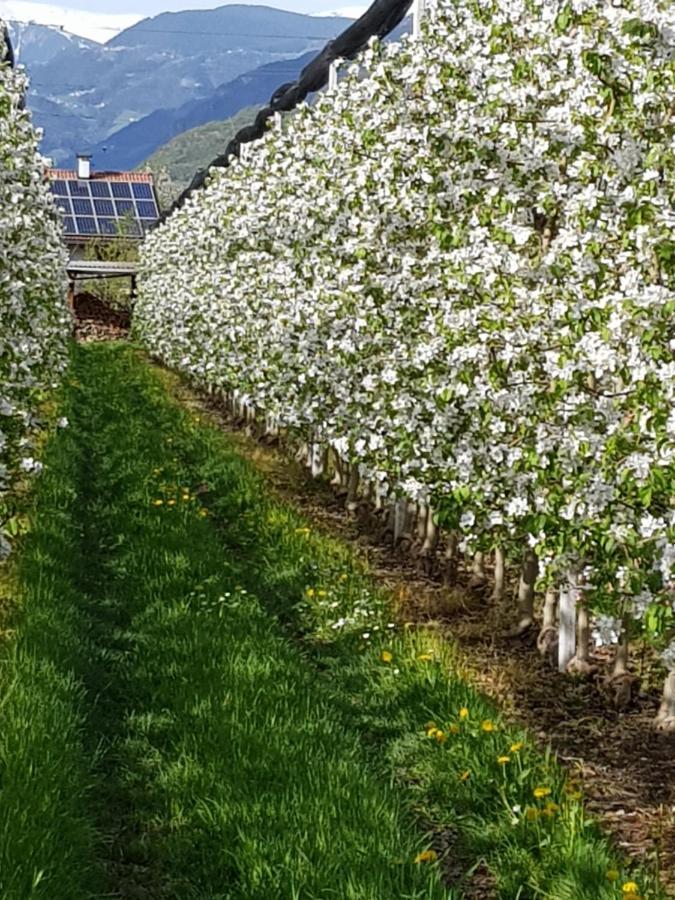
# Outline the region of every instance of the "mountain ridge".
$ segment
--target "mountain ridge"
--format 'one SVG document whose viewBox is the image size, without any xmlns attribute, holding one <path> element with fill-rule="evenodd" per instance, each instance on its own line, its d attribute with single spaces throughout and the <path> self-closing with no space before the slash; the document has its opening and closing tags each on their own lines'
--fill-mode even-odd
<svg viewBox="0 0 675 900">
<path fill-rule="evenodd" d="M 142 20 L 119 33 L 104 45 L 78 38 L 61 40 L 50 26 L 30 26 L 34 29 L 48 29 L 43 34 L 51 49 L 26 62 L 32 85 L 28 99 L 36 124 L 44 130 L 42 150 L 58 164 L 68 164 L 76 153 L 98 148 L 113 134 L 161 109 L 174 109 L 192 101 L 205 100 L 219 87 L 261 66 L 315 52 L 352 23 L 351 18 L 319 17 L 262 7 L 237 4 L 209 10 L 164 13 Z"/>
</svg>

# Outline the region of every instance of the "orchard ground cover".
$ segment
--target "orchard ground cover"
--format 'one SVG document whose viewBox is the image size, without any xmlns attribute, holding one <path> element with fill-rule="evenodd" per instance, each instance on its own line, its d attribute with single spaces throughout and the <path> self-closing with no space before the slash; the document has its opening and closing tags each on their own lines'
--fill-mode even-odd
<svg viewBox="0 0 675 900">
<path fill-rule="evenodd" d="M 489 583 L 471 589 L 471 560 L 467 559 L 455 588 L 444 587 L 438 574 L 422 574 L 419 562 L 391 545 L 391 535 L 383 540 L 381 519 L 374 525 L 368 506 L 361 504 L 355 516 L 345 510 L 345 495 L 323 479 L 312 478 L 306 465 L 258 428 L 243 428 L 219 400 L 179 383 L 178 393 L 183 402 L 200 412 L 208 412 L 228 434 L 228 440 L 253 464 L 280 498 L 302 512 L 318 530 L 348 543 L 392 598 L 399 621 L 415 627 L 428 627 L 452 645 L 456 668 L 505 710 L 509 720 L 528 727 L 542 747 L 550 743 L 583 787 L 586 806 L 634 859 L 647 859 L 675 894 L 675 736 L 654 731 L 652 719 L 660 688 L 658 667 L 645 646 L 635 651 L 639 661 L 639 684 L 629 708 L 618 709 L 608 700 L 602 676 L 560 678 L 550 660 L 533 653 L 536 634 L 533 629 L 515 638 L 511 633 L 510 602 L 496 603 L 488 595 Z M 590 659 L 602 666 L 607 648 L 598 648 Z M 510 580 L 507 598 L 516 585 Z"/>
<path fill-rule="evenodd" d="M 292 507 L 277 500 L 225 435 L 173 401 L 159 377 L 127 346 L 99 345 L 76 349 L 62 408 L 70 423 L 49 444 L 31 515 L 32 526 L 14 566 L 16 605 L 5 645 L 0 712 L 0 875 L 3 898 L 77 899 L 115 890 L 121 896 L 228 898 L 286 897 L 423 898 L 473 896 L 470 871 L 478 870 L 487 896 L 561 900 L 660 896 L 650 872 L 629 869 L 585 814 L 577 785 L 521 731 L 505 724 L 494 705 L 455 674 L 453 653 L 432 634 L 399 629 L 388 602 L 346 546 L 314 530 Z"/>
</svg>

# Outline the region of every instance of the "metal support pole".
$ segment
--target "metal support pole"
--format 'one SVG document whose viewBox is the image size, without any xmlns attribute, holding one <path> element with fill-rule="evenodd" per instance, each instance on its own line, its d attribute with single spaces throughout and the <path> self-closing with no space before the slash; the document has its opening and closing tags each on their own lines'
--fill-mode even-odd
<svg viewBox="0 0 675 900">
<path fill-rule="evenodd" d="M 421 36 L 421 22 L 424 15 L 425 7 L 425 0 L 414 0 L 413 5 L 413 26 L 412 35 L 415 40 Z"/>
<path fill-rule="evenodd" d="M 329 92 L 336 90 L 338 85 L 338 68 L 339 64 L 338 61 L 334 61 L 330 64 L 329 71 L 328 84 L 328 88 Z"/>
</svg>

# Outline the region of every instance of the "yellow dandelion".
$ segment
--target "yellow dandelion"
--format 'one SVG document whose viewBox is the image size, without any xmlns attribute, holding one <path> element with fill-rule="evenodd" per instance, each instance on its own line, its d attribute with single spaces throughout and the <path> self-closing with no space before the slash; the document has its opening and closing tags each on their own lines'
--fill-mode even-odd
<svg viewBox="0 0 675 900">
<path fill-rule="evenodd" d="M 203 509 L 200 509 L 198 514 L 200 518 L 204 518 L 208 517 L 209 513 L 207 509 L 201 508 Z"/>
<path fill-rule="evenodd" d="M 470 770 L 466 770 L 460 774 L 459 779 L 459 780 L 463 782 L 469 779 L 470 775 Z"/>
<path fill-rule="evenodd" d="M 559 805 L 553 801 L 549 801 L 546 805 L 545 809 L 548 813 L 553 814 L 559 811 L 560 809 Z"/>
<path fill-rule="evenodd" d="M 622 893 L 627 894 L 634 893 L 632 894 L 638 893 L 639 889 L 638 885 L 634 881 L 630 881 L 622 884 Z"/>
<path fill-rule="evenodd" d="M 432 731 L 436 730 L 437 727 L 435 722 L 431 721 L 425 724 L 425 731 L 427 735 Z"/>
<path fill-rule="evenodd" d="M 434 735 L 435 739 L 438 743 L 445 743 L 447 740 L 447 734 L 445 734 L 442 730 L 438 730 L 436 734 Z"/>
<path fill-rule="evenodd" d="M 314 589 L 312 588 L 307 588 L 306 592 L 306 596 L 310 598 L 314 597 L 315 593 Z"/>
<path fill-rule="evenodd" d="M 327 591 L 322 589 L 317 591 L 317 596 L 322 597 L 326 597 L 327 595 Z"/>
<path fill-rule="evenodd" d="M 390 663 L 393 659 L 393 655 L 390 651 L 386 650 L 382 650 L 380 658 L 383 663 Z"/>
<path fill-rule="evenodd" d="M 512 743 L 509 749 L 511 753 L 516 753 L 520 751 L 523 747 L 524 746 L 523 742 L 518 742 Z"/>
<path fill-rule="evenodd" d="M 152 501 L 153 505 L 153 506 L 158 507 L 163 505 L 164 501 L 161 499 L 156 499 Z"/>
<path fill-rule="evenodd" d="M 606 878 L 611 882 L 615 882 L 619 880 L 620 876 L 620 872 L 615 869 L 609 869 L 606 874 Z"/>
<path fill-rule="evenodd" d="M 414 862 L 417 864 L 436 861 L 437 857 L 437 853 L 433 849 L 429 849 L 421 852 L 416 856 Z"/>
<path fill-rule="evenodd" d="M 505 765 L 510 761 L 510 757 L 507 755 L 502 755 L 497 758 L 497 762 L 501 765 Z"/>
<path fill-rule="evenodd" d="M 348 579 L 348 575 L 346 573 L 342 573 L 339 578 L 339 581 L 343 582 L 347 580 Z"/>
<path fill-rule="evenodd" d="M 460 719 L 467 719 L 469 716 L 469 711 L 467 707 L 462 707 L 459 711 L 459 715 Z"/>
<path fill-rule="evenodd" d="M 310 529 L 307 527 L 300 527 L 295 529 L 295 534 L 300 535 L 306 536 L 310 534 Z"/>
<path fill-rule="evenodd" d="M 417 660 L 420 661 L 424 662 L 428 662 L 433 660 L 433 654 L 429 653 L 424 653 L 417 656 Z"/>
<path fill-rule="evenodd" d="M 169 506 L 173 506 L 176 504 L 176 500 L 172 498 L 167 501 L 167 505 Z"/>
<path fill-rule="evenodd" d="M 551 789 L 543 786 L 539 786 L 534 789 L 533 794 L 536 799 L 541 799 L 551 794 Z"/>
<path fill-rule="evenodd" d="M 495 727 L 491 720 L 483 720 L 481 727 L 484 732 L 493 732 L 495 729 Z"/>
</svg>

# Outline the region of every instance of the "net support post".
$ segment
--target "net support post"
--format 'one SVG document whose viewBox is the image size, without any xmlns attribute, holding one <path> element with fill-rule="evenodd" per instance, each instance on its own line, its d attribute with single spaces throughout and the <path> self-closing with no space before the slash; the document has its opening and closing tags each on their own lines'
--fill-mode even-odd
<svg viewBox="0 0 675 900">
<path fill-rule="evenodd" d="M 339 61 L 336 60 L 331 63 L 329 68 L 328 83 L 328 89 L 330 93 L 336 90 L 338 85 L 338 75 Z"/>
<path fill-rule="evenodd" d="M 425 0 L 413 0 L 412 16 L 413 20 L 412 35 L 414 39 L 418 39 L 421 34 L 421 23 L 424 16 L 425 8 Z"/>
</svg>

